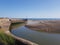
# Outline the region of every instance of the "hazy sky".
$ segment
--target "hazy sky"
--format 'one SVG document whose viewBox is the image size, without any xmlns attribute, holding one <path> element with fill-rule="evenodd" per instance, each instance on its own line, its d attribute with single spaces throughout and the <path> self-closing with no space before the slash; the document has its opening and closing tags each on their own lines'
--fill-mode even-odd
<svg viewBox="0 0 60 45">
<path fill-rule="evenodd" d="M 4 17 L 17 18 L 60 18 L 60 0 L 0 0 L 0 17 Z"/>
</svg>

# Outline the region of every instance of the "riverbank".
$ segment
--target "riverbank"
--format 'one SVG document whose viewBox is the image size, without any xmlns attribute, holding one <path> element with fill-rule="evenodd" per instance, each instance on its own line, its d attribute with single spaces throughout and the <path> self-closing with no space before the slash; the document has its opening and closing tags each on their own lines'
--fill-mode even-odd
<svg viewBox="0 0 60 45">
<path fill-rule="evenodd" d="M 14 38 L 16 41 L 17 42 L 16 45 L 39 45 L 28 40 L 18 37 L 14 35 L 9 31 L 11 31 L 10 28 L 12 23 L 15 25 L 17 23 L 18 23 L 22 22 L 21 23 L 26 21 L 22 19 L 23 20 L 13 19 L 14 20 L 7 18 L 0 18 L 0 31 L 1 31 L 5 34 Z M 13 21 L 14 22 L 12 22 L 12 21 Z M 14 23 L 15 21 L 15 24 Z M 4 30 L 1 30 L 2 29 Z"/>
<path fill-rule="evenodd" d="M 25 26 L 31 29 L 38 31 L 49 32 L 53 32 L 60 33 L 60 20 L 37 20 L 39 21 L 35 20 L 28 20 Z"/>
</svg>

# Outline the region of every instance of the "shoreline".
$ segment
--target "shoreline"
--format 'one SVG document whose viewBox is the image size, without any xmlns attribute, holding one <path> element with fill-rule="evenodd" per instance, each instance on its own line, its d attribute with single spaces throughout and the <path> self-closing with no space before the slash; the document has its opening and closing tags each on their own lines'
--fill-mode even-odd
<svg viewBox="0 0 60 45">
<path fill-rule="evenodd" d="M 60 20 L 38 20 L 40 21 L 34 20 L 29 20 L 26 24 L 25 26 L 31 29 L 38 31 L 49 32 L 53 32 L 60 33 Z M 33 25 L 32 23 L 33 21 Z M 30 23 L 29 24 L 29 22 L 30 22 Z M 36 22 L 38 23 L 35 23 Z"/>
</svg>

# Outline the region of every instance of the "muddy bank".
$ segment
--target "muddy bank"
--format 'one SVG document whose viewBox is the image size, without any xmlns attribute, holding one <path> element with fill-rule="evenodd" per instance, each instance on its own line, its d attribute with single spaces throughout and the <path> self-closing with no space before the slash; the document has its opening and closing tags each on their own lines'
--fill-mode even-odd
<svg viewBox="0 0 60 45">
<path fill-rule="evenodd" d="M 25 26 L 31 29 L 39 31 L 49 32 L 53 32 L 60 33 L 60 20 L 38 20 L 40 21 L 34 20 L 36 21 L 32 20 L 29 20 L 29 22 L 27 22 Z"/>
</svg>

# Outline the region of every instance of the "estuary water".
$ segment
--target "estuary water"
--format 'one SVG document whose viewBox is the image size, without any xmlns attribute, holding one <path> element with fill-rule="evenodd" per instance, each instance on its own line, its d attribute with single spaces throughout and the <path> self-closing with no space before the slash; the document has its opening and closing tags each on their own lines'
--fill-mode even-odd
<svg viewBox="0 0 60 45">
<path fill-rule="evenodd" d="M 15 28 L 11 29 L 11 33 L 17 36 L 28 40 L 36 43 L 40 45 L 60 45 L 60 34 L 52 33 L 40 32 L 32 30 L 24 26 L 20 26 L 16 28 L 15 25 L 13 26 L 12 24 L 13 28 L 14 26 Z"/>
</svg>

